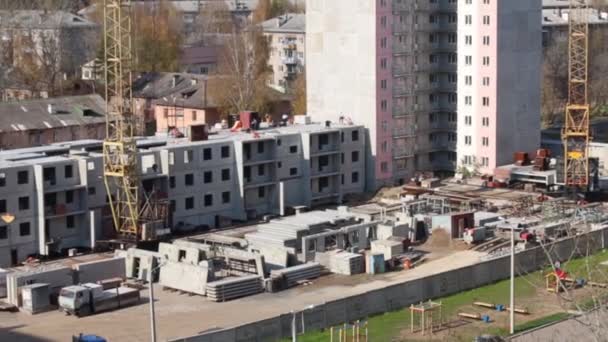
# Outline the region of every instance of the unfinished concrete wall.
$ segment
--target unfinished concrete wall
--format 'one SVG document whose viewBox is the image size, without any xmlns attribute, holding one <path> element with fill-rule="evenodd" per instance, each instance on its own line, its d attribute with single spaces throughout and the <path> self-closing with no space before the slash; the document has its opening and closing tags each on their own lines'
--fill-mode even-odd
<svg viewBox="0 0 608 342">
<path fill-rule="evenodd" d="M 118 257 L 116 258 L 94 261 L 78 264 L 74 266 L 75 274 L 75 283 L 87 283 L 91 282 L 94 283 L 98 281 L 113 278 L 126 278 L 126 259 L 123 257 Z"/>
<path fill-rule="evenodd" d="M 421 301 L 449 295 L 496 282 L 508 278 L 510 273 L 510 256 L 505 256 L 462 268 L 389 286 L 382 289 L 317 305 L 311 310 L 297 313 L 297 322 L 300 323 L 303 315 L 307 331 L 325 328 L 346 322 L 365 318 L 388 311 L 400 309 Z M 260 341 L 276 340 L 290 336 L 292 314 L 287 313 L 273 318 L 240 326 L 183 338 L 176 339 L 172 341 L 205 342 Z M 547 249 L 554 251 L 555 256 L 562 256 L 585 251 L 583 255 L 606 248 L 605 242 L 608 241 L 608 229 L 602 229 L 578 237 L 565 239 L 555 243 Z M 541 246 L 516 254 L 516 272 L 533 271 L 545 266 L 548 260 Z M 302 326 L 298 325 L 299 332 Z"/>
<path fill-rule="evenodd" d="M 183 263 L 168 261 L 160 270 L 160 277 L 159 282 L 162 286 L 194 294 L 205 295 L 207 282 L 213 279 L 205 261 L 201 262 L 201 265 L 194 265 Z"/>
<path fill-rule="evenodd" d="M 45 283 L 49 284 L 50 292 L 57 295 L 60 289 L 66 286 L 74 284 L 73 270 L 68 267 L 58 267 L 60 268 L 46 269 L 43 268 L 32 272 L 15 272 L 7 275 L 7 300 L 10 304 L 19 305 L 20 299 L 20 288 L 25 285 L 36 283 Z"/>
<path fill-rule="evenodd" d="M 197 265 L 199 261 L 203 260 L 205 256 L 204 252 L 202 252 L 197 248 L 177 245 L 166 243 L 160 243 L 158 249 L 159 254 L 166 258 L 170 261 L 187 263 L 193 265 Z"/>
</svg>

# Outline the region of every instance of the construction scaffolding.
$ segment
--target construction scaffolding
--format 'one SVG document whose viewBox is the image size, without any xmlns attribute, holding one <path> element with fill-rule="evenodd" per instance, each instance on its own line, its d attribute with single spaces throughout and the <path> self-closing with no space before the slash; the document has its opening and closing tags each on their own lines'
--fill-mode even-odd
<svg viewBox="0 0 608 342">
<path fill-rule="evenodd" d="M 435 328 L 440 328 L 443 324 L 443 317 L 442 302 L 434 302 L 429 300 L 428 302 L 422 302 L 416 305 L 410 305 L 410 317 L 411 319 L 410 326 L 412 334 L 413 333 L 419 330 L 423 336 L 428 331 L 432 334 Z M 415 316 L 417 316 L 420 315 L 419 324 L 420 329 L 415 329 Z"/>
</svg>

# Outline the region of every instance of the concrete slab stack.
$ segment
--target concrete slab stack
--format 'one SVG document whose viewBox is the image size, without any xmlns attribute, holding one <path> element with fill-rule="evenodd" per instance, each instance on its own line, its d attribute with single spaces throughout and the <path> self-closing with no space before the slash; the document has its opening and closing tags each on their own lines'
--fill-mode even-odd
<svg viewBox="0 0 608 342">
<path fill-rule="evenodd" d="M 195 265 L 179 262 L 167 261 L 160 269 L 160 274 L 159 283 L 164 287 L 200 295 L 205 295 L 208 282 L 213 279 L 213 273 L 209 270 L 207 261 L 202 261 L 200 265 Z"/>
<path fill-rule="evenodd" d="M 252 276 L 247 276 L 222 280 L 211 282 L 207 284 L 206 289 L 207 297 L 211 300 L 217 302 L 222 302 L 259 293 L 263 291 L 262 278 L 253 274 Z"/>
<path fill-rule="evenodd" d="M 350 275 L 359 274 L 364 272 L 365 264 L 364 256 L 360 254 L 354 253 L 344 252 L 336 253 L 331 257 L 330 262 L 330 271 L 334 273 L 345 275 Z"/>
<path fill-rule="evenodd" d="M 371 242 L 371 253 L 373 254 L 380 253 L 384 254 L 384 259 L 387 260 L 391 259 L 395 256 L 404 253 L 404 248 L 403 243 L 397 240 L 388 239 L 386 240 L 377 240 Z"/>
<path fill-rule="evenodd" d="M 97 281 L 115 278 L 126 278 L 126 262 L 124 257 L 115 257 L 115 258 L 93 261 L 74 265 L 75 275 L 76 276 L 75 283 L 96 283 Z"/>
<path fill-rule="evenodd" d="M 292 287 L 296 285 L 300 282 L 305 280 L 309 280 L 317 278 L 321 275 L 322 265 L 316 262 L 313 262 L 304 264 L 283 269 L 279 270 L 275 270 L 271 271 L 271 279 L 278 279 L 282 278 L 286 288 Z"/>
<path fill-rule="evenodd" d="M 29 284 L 38 283 L 44 283 L 49 284 L 49 289 L 51 296 L 58 294 L 61 288 L 74 284 L 74 279 L 73 270 L 69 267 L 48 267 L 42 266 L 30 271 L 16 272 L 7 275 L 7 301 L 11 304 L 18 306 L 21 306 L 21 287 Z"/>
</svg>

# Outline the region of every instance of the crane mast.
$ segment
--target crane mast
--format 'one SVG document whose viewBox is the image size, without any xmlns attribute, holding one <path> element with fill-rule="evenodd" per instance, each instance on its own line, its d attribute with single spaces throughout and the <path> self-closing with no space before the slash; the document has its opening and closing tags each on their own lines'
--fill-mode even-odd
<svg viewBox="0 0 608 342">
<path fill-rule="evenodd" d="M 589 169 L 588 146 L 590 138 L 589 129 L 589 112 L 590 107 L 588 101 L 588 28 L 586 0 L 570 0 L 570 10 L 568 14 L 569 28 L 569 72 L 568 101 L 566 107 L 563 135 L 564 147 L 564 172 L 565 178 L 564 183 L 567 188 L 574 189 L 586 189 L 589 183 Z"/>
<path fill-rule="evenodd" d="M 104 0 L 104 59 L 106 87 L 105 91 L 107 111 L 106 136 L 103 145 L 104 179 L 114 225 L 118 235 L 122 239 L 133 241 L 138 241 L 141 235 L 140 209 L 139 198 L 139 185 L 138 158 L 135 137 L 135 125 L 131 87 L 132 81 L 131 65 L 133 57 L 132 53 L 130 0 Z"/>
</svg>

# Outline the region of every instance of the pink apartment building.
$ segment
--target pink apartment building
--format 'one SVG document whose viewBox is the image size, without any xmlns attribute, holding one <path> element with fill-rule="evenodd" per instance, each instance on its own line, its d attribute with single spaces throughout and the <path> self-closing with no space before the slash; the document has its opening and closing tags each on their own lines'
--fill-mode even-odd
<svg viewBox="0 0 608 342">
<path fill-rule="evenodd" d="M 335 122 L 341 117 L 365 126 L 368 130 L 369 148 L 366 155 L 367 173 L 366 185 L 370 190 L 382 185 L 406 182 L 419 171 L 431 171 L 436 173 L 449 173 L 454 171 L 456 164 L 456 27 L 456 0 L 308 0 L 306 6 L 306 47 L 308 114 L 315 121 L 331 120 Z"/>
<path fill-rule="evenodd" d="M 458 0 L 458 164 L 485 173 L 492 173 L 497 166 L 513 163 L 513 152 L 522 151 L 531 153 L 540 146 L 540 132 L 542 52 L 542 0 Z"/>
</svg>

